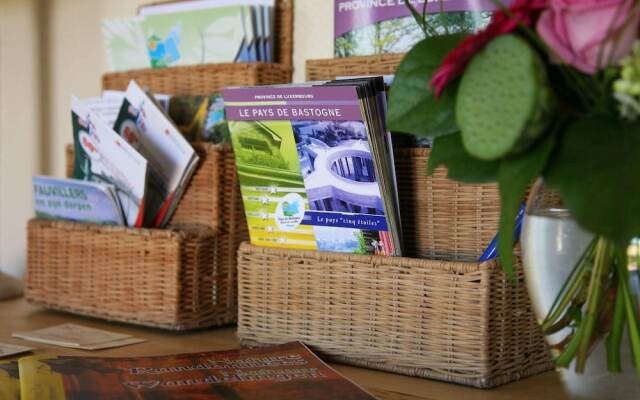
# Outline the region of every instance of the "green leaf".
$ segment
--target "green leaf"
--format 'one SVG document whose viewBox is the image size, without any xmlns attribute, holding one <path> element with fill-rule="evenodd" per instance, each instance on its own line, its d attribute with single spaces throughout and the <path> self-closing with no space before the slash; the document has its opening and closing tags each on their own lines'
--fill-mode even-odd
<svg viewBox="0 0 640 400">
<path fill-rule="evenodd" d="M 486 161 L 480 160 L 468 154 L 464 148 L 460 133 L 456 133 L 448 135 L 440 136 L 435 139 L 428 163 L 428 173 L 431 174 L 439 165 L 445 165 L 448 170 L 448 178 L 465 183 L 483 183 L 496 181 L 500 163 L 497 161 Z"/>
<path fill-rule="evenodd" d="M 555 134 L 549 134 L 526 152 L 514 157 L 506 158 L 501 161 L 498 172 L 498 178 L 501 201 L 501 212 L 499 228 L 498 250 L 503 269 L 511 280 L 515 282 L 515 276 L 513 268 L 513 255 L 515 219 L 528 188 L 534 179 L 542 173 L 548 160 L 555 143 Z"/>
<path fill-rule="evenodd" d="M 430 84 L 431 77 L 440 65 L 444 57 L 460 42 L 464 35 L 458 34 L 432 37 L 427 38 L 418 43 L 407 53 L 396 72 L 389 96 L 388 123 L 390 131 L 407 133 L 425 136 L 437 136 L 453 133 L 458 131 L 454 115 L 455 96 L 457 84 L 453 82 L 446 87 L 440 98 L 436 99 Z"/>
<path fill-rule="evenodd" d="M 563 133 L 557 152 L 550 163 L 544 175 L 545 181 L 549 186 L 559 191 L 564 203 L 569 209 L 573 217 L 587 230 L 614 240 L 620 243 L 628 242 L 630 238 L 640 235 L 640 123 L 626 125 L 615 119 L 600 117 L 587 117 L 570 124 Z"/>
</svg>

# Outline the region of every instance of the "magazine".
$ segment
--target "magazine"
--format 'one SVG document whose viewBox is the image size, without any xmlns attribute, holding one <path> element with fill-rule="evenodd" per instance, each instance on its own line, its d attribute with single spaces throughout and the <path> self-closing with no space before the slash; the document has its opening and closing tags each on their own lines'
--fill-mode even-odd
<svg viewBox="0 0 640 400">
<path fill-rule="evenodd" d="M 389 53 L 403 53 L 409 51 L 416 43 L 425 38 L 425 34 L 417 23 L 404 1 L 386 1 L 334 0 L 334 53 L 336 57 L 362 56 Z M 491 18 L 491 11 L 496 9 L 495 1 L 491 0 L 411 0 L 411 3 L 419 13 L 426 11 L 426 21 L 429 35 L 441 35 L 447 33 L 470 33 L 485 27 Z M 507 6 L 511 0 L 499 0 Z"/>
<path fill-rule="evenodd" d="M 401 255 L 400 221 L 390 136 L 385 126 L 386 102 L 382 77 L 292 85 L 284 85 L 243 88 L 229 88 L 224 91 L 225 106 L 251 240 L 254 245 L 363 254 Z"/>
<path fill-rule="evenodd" d="M 74 159 L 73 178 L 93 182 L 109 184 L 115 186 L 118 197 L 127 225 L 141 227 L 143 222 L 147 169 L 147 160 L 123 139 L 96 114 L 77 98 L 73 95 L 71 104 L 72 112 L 72 122 L 74 141 Z"/>
<path fill-rule="evenodd" d="M 19 368 L 17 361 L 0 361 L 0 399 L 5 400 L 21 400 L 20 391 Z"/>
<path fill-rule="evenodd" d="M 111 225 L 125 225 L 125 220 L 115 186 L 107 183 L 91 182 L 73 179 L 64 179 L 42 176 L 34 176 L 32 180 L 34 195 L 34 204 L 36 217 L 47 219 L 57 219 Z"/>
<path fill-rule="evenodd" d="M 146 210 L 143 226 L 152 227 L 164 227 L 169 221 L 198 162 L 199 158 L 194 149 L 183 136 L 156 101 L 133 81 L 131 81 L 126 92 L 118 117 L 114 126 L 115 131 L 146 158 L 149 164 L 148 185 L 145 203 Z"/>
<path fill-rule="evenodd" d="M 297 400 L 374 400 L 372 396 L 325 364 L 300 342 L 261 348 L 149 357 L 111 358 L 55 357 L 32 356 L 19 359 L 20 382 L 23 400 L 40 400 L 38 393 L 57 393 L 56 400 L 105 399 L 217 399 L 256 400 L 260 399 Z"/>
</svg>

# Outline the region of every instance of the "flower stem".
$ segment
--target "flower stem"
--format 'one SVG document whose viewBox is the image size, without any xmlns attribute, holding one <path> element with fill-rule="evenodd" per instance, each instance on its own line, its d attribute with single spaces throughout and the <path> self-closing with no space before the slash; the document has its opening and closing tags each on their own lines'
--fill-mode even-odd
<svg viewBox="0 0 640 400">
<path fill-rule="evenodd" d="M 604 279 L 608 277 L 612 262 L 610 245 L 607 239 L 600 237 L 597 243 L 593 271 L 589 284 L 585 316 L 581 322 L 581 326 L 582 336 L 578 348 L 576 356 L 576 372 L 583 373 L 585 369 L 587 359 L 592 342 L 592 338 L 601 306 L 602 300 Z"/>
<path fill-rule="evenodd" d="M 625 322 L 625 305 L 621 289 L 622 281 L 618 276 L 618 286 L 615 303 L 613 321 L 611 330 L 606 340 L 607 366 L 609 372 L 621 372 L 621 368 L 620 349 Z"/>
</svg>

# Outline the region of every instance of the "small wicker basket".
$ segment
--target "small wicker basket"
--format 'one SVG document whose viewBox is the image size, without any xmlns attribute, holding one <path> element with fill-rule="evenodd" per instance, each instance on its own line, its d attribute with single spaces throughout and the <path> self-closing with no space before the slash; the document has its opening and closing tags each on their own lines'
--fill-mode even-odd
<svg viewBox="0 0 640 400">
<path fill-rule="evenodd" d="M 236 321 L 237 299 L 236 251 L 240 243 L 248 237 L 233 155 L 230 147 L 197 142 L 194 146 L 200 157 L 200 162 L 166 230 L 100 226 L 88 224 L 32 220 L 28 227 L 27 278 L 25 296 L 31 303 L 55 309 L 96 317 L 175 330 L 181 330 L 228 324 Z M 73 163 L 73 146 L 67 146 L 67 170 L 70 174 Z"/>
<path fill-rule="evenodd" d="M 230 265 L 214 261 L 220 245 L 216 232 L 206 229 L 164 230 L 136 229 L 59 221 L 33 220 L 28 223 L 28 273 L 26 285 L 26 297 L 32 302 L 49 308 L 106 319 L 173 330 L 180 330 L 232 323 L 236 319 L 234 295 L 230 291 L 235 283 Z"/>
<path fill-rule="evenodd" d="M 275 48 L 275 57 L 276 63 L 233 63 L 209 64 L 152 69 L 145 69 L 108 73 L 102 76 L 102 89 L 119 90 L 125 90 L 132 79 L 137 81 L 140 85 L 148 87 L 152 92 L 179 95 L 208 95 L 219 91 L 228 86 L 252 86 L 257 85 L 286 83 L 291 81 L 292 74 L 293 34 L 293 0 L 276 0 L 276 32 L 277 42 Z"/>
</svg>

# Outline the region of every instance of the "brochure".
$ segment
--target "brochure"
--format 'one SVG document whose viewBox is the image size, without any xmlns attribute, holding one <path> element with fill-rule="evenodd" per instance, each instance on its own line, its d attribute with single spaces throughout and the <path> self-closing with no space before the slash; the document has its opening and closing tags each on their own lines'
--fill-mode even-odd
<svg viewBox="0 0 640 400">
<path fill-rule="evenodd" d="M 229 88 L 224 91 L 225 106 L 251 240 L 254 245 L 365 254 L 401 255 L 400 222 L 390 137 L 385 126 L 386 105 L 382 77 L 329 82 L 244 88 Z"/>
<path fill-rule="evenodd" d="M 147 93 L 132 80 L 129 85 L 116 122 L 114 126 L 115 131 L 146 158 L 149 164 L 148 187 L 145 205 L 146 209 L 143 226 L 163 227 L 167 224 L 175 209 L 189 180 L 193 173 L 199 159 L 194 149 L 175 126 L 171 120 L 155 101 L 153 97 Z"/>
<path fill-rule="evenodd" d="M 19 368 L 17 361 L 0 361 L 0 399 L 5 400 L 20 400 L 20 391 Z"/>
<path fill-rule="evenodd" d="M 336 57 L 362 56 L 389 53 L 403 53 L 408 51 L 418 42 L 424 38 L 425 34 L 415 20 L 405 2 L 400 0 L 378 1 L 344 0 L 334 0 L 334 53 Z M 418 12 L 426 11 L 426 19 L 429 35 L 440 35 L 445 33 L 472 32 L 484 28 L 491 18 L 491 11 L 497 9 L 494 0 L 409 0 Z M 511 0 L 499 0 L 508 7 Z"/>
<path fill-rule="evenodd" d="M 64 179 L 42 176 L 36 176 L 32 179 L 34 194 L 34 205 L 37 218 L 58 219 L 110 225 L 125 225 L 125 220 L 115 186 L 111 184 L 71 179 Z"/>
<path fill-rule="evenodd" d="M 169 108 L 169 115 L 180 131 L 189 141 L 204 141 L 216 143 L 223 143 L 228 142 L 229 138 L 228 127 L 225 117 L 223 96 L 219 93 L 215 93 L 210 96 L 202 96 L 180 95 L 171 97 Z"/>
<path fill-rule="evenodd" d="M 149 68 L 151 62 L 146 45 L 146 39 L 142 27 L 142 18 L 138 17 L 124 18 L 106 19 L 102 21 L 102 35 L 107 54 L 108 63 L 111 71 L 122 71 L 136 69 Z"/>
<path fill-rule="evenodd" d="M 100 97 L 94 97 L 83 99 L 83 102 L 88 106 L 90 110 L 96 113 L 109 126 L 113 127 L 116 121 L 123 101 L 126 93 L 123 91 L 105 90 Z M 169 102 L 170 96 L 166 94 L 154 94 L 154 97 L 157 103 L 161 105 L 166 112 L 169 108 Z"/>
<path fill-rule="evenodd" d="M 39 393 L 56 393 L 55 400 L 106 399 L 230 399 L 254 400 L 265 399 L 292 400 L 374 400 L 373 396 L 329 367 L 301 343 L 295 342 L 276 346 L 228 351 L 148 357 L 111 358 L 54 357 L 32 356 L 19 359 L 20 386 L 23 400 L 40 400 Z"/>
<path fill-rule="evenodd" d="M 111 184 L 115 186 L 127 225 L 141 227 L 143 222 L 147 169 L 147 160 L 141 155 L 83 103 L 73 95 L 72 100 L 72 121 L 74 140 L 74 161 L 73 178 L 87 181 Z"/>
</svg>

